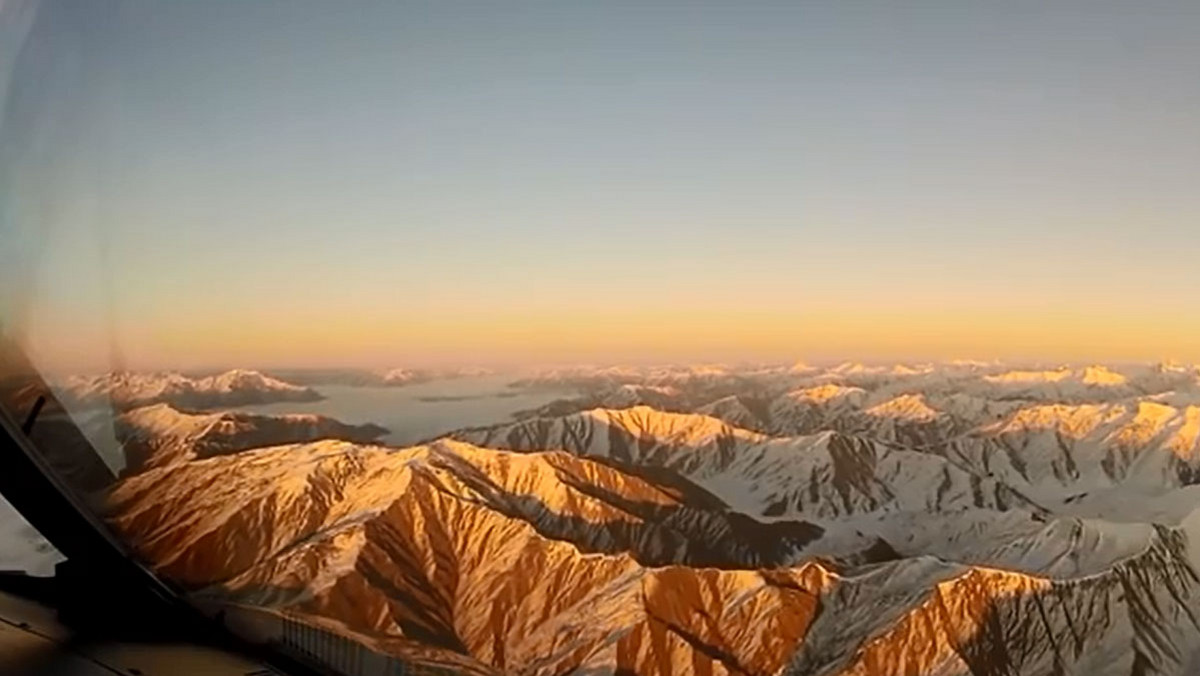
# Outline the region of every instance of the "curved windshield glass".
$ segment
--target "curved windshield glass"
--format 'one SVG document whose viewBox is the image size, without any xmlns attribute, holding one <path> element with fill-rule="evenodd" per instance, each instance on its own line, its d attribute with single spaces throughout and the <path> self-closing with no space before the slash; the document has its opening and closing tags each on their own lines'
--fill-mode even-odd
<svg viewBox="0 0 1200 676">
<path fill-rule="evenodd" d="M 1200 6 L 1184 0 L 1135 5 L 1083 2 L 988 7 L 959 3 L 701 3 L 191 2 L 0 0 L 0 410 L 64 493 L 125 553 L 217 623 L 339 673 L 708 674 L 1195 674 L 1200 667 L 1200 221 Z M 17 518 L 0 511 L 0 566 L 51 566 L 58 556 Z"/>
</svg>

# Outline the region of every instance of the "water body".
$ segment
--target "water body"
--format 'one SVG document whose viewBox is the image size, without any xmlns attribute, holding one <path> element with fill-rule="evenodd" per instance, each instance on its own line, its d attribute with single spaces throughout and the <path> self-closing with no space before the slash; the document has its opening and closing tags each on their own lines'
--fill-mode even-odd
<svg viewBox="0 0 1200 676">
<path fill-rule="evenodd" d="M 518 411 L 537 407 L 572 394 L 568 391 L 511 389 L 507 385 L 512 379 L 508 375 L 451 379 L 395 387 L 328 385 L 313 385 L 326 399 L 314 402 L 284 402 L 247 406 L 235 409 L 264 414 L 315 413 L 353 424 L 376 423 L 391 431 L 380 440 L 391 445 L 408 445 L 438 436 L 459 428 L 506 422 Z"/>
</svg>

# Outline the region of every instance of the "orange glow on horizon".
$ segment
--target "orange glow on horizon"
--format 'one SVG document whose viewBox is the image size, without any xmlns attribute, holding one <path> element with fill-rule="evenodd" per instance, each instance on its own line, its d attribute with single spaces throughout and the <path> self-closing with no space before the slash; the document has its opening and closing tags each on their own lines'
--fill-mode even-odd
<svg viewBox="0 0 1200 676">
<path fill-rule="evenodd" d="M 683 308 L 623 309 L 603 308 L 510 310 L 458 314 L 447 312 L 411 318 L 354 313 L 318 315 L 316 311 L 300 313 L 243 313 L 218 319 L 189 315 L 166 322 L 124 326 L 117 331 L 117 346 L 132 368 L 201 368 L 225 366 L 379 366 L 428 363 L 481 363 L 519 365 L 571 362 L 769 361 L 854 359 L 872 361 L 911 361 L 971 358 L 1042 362 L 1200 360 L 1200 319 L 1168 321 L 1151 313 L 1121 319 L 1049 310 L 1032 311 L 981 309 L 841 312 L 810 307 L 792 312 L 733 309 L 698 312 Z M 106 358 L 108 338 L 81 330 L 41 331 L 40 352 L 50 362 L 68 364 L 89 357 Z M 1146 329 L 1171 324 L 1172 332 Z"/>
</svg>

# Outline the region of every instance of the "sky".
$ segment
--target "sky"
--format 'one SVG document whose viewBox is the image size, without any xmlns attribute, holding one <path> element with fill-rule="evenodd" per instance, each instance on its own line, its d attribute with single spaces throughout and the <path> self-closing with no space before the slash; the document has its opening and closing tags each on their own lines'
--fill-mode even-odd
<svg viewBox="0 0 1200 676">
<path fill-rule="evenodd" d="M 0 209 L 3 324 L 51 367 L 174 368 L 674 361 L 993 358 L 1048 361 L 1200 360 L 1200 5 L 1193 0 L 1134 2 L 407 2 L 0 0 Z"/>
</svg>

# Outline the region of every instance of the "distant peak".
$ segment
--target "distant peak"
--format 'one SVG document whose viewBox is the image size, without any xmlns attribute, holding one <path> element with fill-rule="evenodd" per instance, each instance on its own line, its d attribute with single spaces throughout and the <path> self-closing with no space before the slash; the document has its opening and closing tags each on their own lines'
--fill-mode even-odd
<svg viewBox="0 0 1200 676">
<path fill-rule="evenodd" d="M 942 414 L 928 405 L 923 395 L 919 394 L 905 394 L 879 404 L 866 410 L 867 414 L 878 417 L 909 420 L 914 421 L 929 421 L 938 417 Z"/>
<path fill-rule="evenodd" d="M 788 393 L 789 398 L 801 401 L 808 401 L 814 403 L 826 403 L 835 399 L 858 395 L 866 395 L 865 389 L 829 383 L 813 387 L 796 390 Z"/>
<path fill-rule="evenodd" d="M 816 368 L 803 361 L 796 361 L 789 367 L 789 371 L 793 373 L 810 373 L 817 370 Z"/>
<path fill-rule="evenodd" d="M 831 369 L 832 372 L 843 374 L 858 374 L 865 373 L 872 370 L 861 362 L 851 362 L 847 361 L 839 364 Z"/>
<path fill-rule="evenodd" d="M 1113 371 L 1104 366 L 1093 365 L 1085 368 L 1082 375 L 1082 382 L 1089 385 L 1112 386 L 1126 384 L 1128 380 L 1124 375 Z"/>
<path fill-rule="evenodd" d="M 737 427 L 712 416 L 695 413 L 679 413 L 665 412 L 646 405 L 639 405 L 625 409 L 593 409 L 582 414 L 599 421 L 617 425 L 627 430 L 661 439 L 668 439 L 692 442 L 698 442 L 721 436 L 733 436 L 752 441 L 767 439 L 764 435 Z"/>
<path fill-rule="evenodd" d="M 983 376 L 985 381 L 1000 384 L 1025 384 L 1059 382 L 1070 378 L 1073 372 L 1064 366 L 1058 369 L 1037 371 L 1025 370 L 1016 370 L 994 375 Z"/>
<path fill-rule="evenodd" d="M 1027 430 L 1055 430 L 1071 438 L 1083 438 L 1102 425 L 1120 418 L 1126 414 L 1126 410 L 1123 406 L 1102 404 L 1082 404 L 1078 405 L 1056 404 L 1046 404 L 1019 409 L 997 427 L 997 431 L 1004 432 Z"/>
</svg>

